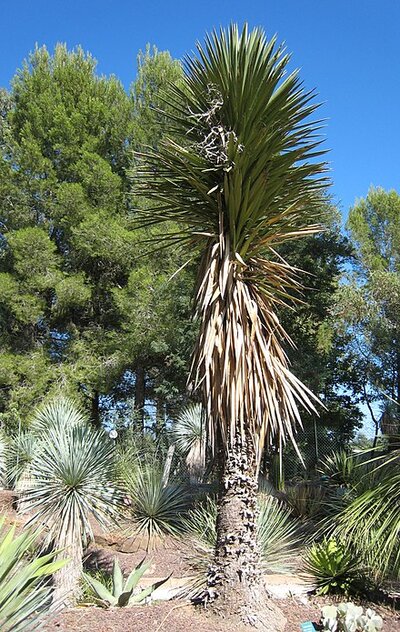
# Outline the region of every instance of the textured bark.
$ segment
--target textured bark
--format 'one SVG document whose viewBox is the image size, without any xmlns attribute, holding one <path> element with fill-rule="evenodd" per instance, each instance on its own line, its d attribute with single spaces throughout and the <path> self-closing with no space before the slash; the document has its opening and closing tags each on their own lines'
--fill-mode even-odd
<svg viewBox="0 0 400 632">
<path fill-rule="evenodd" d="M 57 559 L 69 559 L 68 563 L 55 573 L 54 578 L 54 601 L 62 604 L 66 606 L 74 606 L 78 600 L 80 595 L 80 580 L 83 568 L 82 558 L 83 554 L 82 537 L 74 531 L 72 534 L 63 535 L 55 544 L 56 549 L 62 550 Z"/>
<path fill-rule="evenodd" d="M 145 374 L 144 367 L 139 364 L 136 368 L 135 376 L 136 374 L 135 383 L 135 421 L 137 424 L 137 428 L 140 432 L 144 430 L 144 418 L 145 396 Z"/>
<path fill-rule="evenodd" d="M 95 390 L 93 394 L 91 405 L 91 420 L 95 428 L 100 428 L 101 426 L 100 413 L 100 403 L 99 401 L 100 395 L 98 390 Z"/>
<path fill-rule="evenodd" d="M 279 610 L 268 597 L 263 580 L 259 547 L 257 539 L 257 470 L 255 448 L 251 441 L 244 442 L 238 437 L 233 446 L 230 446 L 224 458 L 218 508 L 217 531 L 217 542 L 214 563 L 209 567 L 208 580 L 209 595 L 212 599 L 211 605 L 214 611 L 222 615 L 239 616 L 243 622 L 250 624 L 258 629 L 273 632 L 278 632 L 284 629 L 285 619 Z"/>
<path fill-rule="evenodd" d="M 165 461 L 163 473 L 162 478 L 162 487 L 164 488 L 168 485 L 173 458 L 175 450 L 175 444 L 173 444 L 169 446 L 167 454 Z"/>
</svg>

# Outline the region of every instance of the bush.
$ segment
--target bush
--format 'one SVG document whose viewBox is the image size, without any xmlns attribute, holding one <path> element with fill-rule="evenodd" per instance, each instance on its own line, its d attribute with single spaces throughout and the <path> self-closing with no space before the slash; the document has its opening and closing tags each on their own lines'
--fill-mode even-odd
<svg viewBox="0 0 400 632">
<path fill-rule="evenodd" d="M 125 487 L 132 501 L 131 514 L 136 527 L 136 533 L 147 536 L 148 547 L 154 544 L 156 538 L 167 534 L 177 536 L 183 531 L 183 516 L 188 511 L 189 501 L 186 487 L 178 483 L 170 483 L 164 487 L 162 479 L 162 471 L 158 464 L 153 464 L 138 465 L 135 470 L 128 475 L 125 481 Z"/>
<path fill-rule="evenodd" d="M 355 495 L 338 515 L 337 520 L 336 532 L 341 537 L 351 542 L 356 546 L 360 556 L 369 567 L 371 575 L 377 583 L 393 578 L 397 580 L 400 578 L 400 449 L 371 461 L 372 469 L 366 480 L 361 482 L 357 487 Z"/>
<path fill-rule="evenodd" d="M 324 514 L 326 509 L 325 504 L 327 497 L 327 491 L 321 486 L 306 482 L 287 488 L 286 491 L 287 501 L 293 512 L 296 516 L 304 519 L 308 519 L 312 520 L 321 518 Z"/>
<path fill-rule="evenodd" d="M 359 483 L 360 479 L 365 473 L 364 468 L 360 467 L 361 463 L 360 456 L 357 458 L 355 455 L 349 454 L 344 450 L 338 450 L 333 452 L 320 461 L 318 468 L 320 473 L 328 478 L 329 484 L 350 489 L 354 488 Z"/>
</svg>

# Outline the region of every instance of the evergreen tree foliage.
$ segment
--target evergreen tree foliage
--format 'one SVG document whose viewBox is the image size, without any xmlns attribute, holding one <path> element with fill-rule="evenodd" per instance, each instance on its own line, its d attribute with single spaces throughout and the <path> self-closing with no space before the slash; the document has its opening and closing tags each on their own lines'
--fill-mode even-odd
<svg viewBox="0 0 400 632">
<path fill-rule="evenodd" d="M 47 393 L 58 389 L 77 394 L 90 410 L 95 424 L 100 424 L 101 397 L 116 389 L 126 371 L 134 371 L 140 355 L 155 356 L 149 362 L 165 363 L 169 347 L 149 352 L 160 334 L 163 339 L 168 328 L 172 346 L 176 345 L 165 307 L 171 302 L 171 287 L 166 282 L 168 266 L 162 267 L 156 257 L 142 258 L 144 234 L 131 230 L 132 213 L 126 193 L 129 187 L 126 169 L 132 162 L 133 152 L 146 143 L 156 144 L 162 130 L 162 122 L 151 108 L 157 105 L 157 92 L 162 84 L 179 76 L 180 66 L 166 53 L 148 52 L 139 56 L 139 74 L 130 96 L 116 78 L 97 76 L 95 59 L 78 48 L 70 53 L 64 45 L 58 45 L 52 56 L 45 47 L 37 48 L 14 77 L 11 93 L 1 92 L 1 174 L 0 311 L 1 344 L 0 371 L 2 422 L 15 425 Z M 145 310 L 150 311 L 150 319 L 143 320 Z"/>
<path fill-rule="evenodd" d="M 348 227 L 355 254 L 354 266 L 345 283 L 338 290 L 336 310 L 339 322 L 348 335 L 348 344 L 346 348 L 346 360 L 354 378 L 354 385 L 361 395 L 361 400 L 369 406 L 377 431 L 381 428 L 384 433 L 395 436 L 400 434 L 400 219 L 400 195 L 395 191 L 386 191 L 381 188 L 371 188 L 366 198 L 360 199 L 349 212 Z M 380 402 L 381 413 L 374 412 L 373 402 Z"/>
</svg>

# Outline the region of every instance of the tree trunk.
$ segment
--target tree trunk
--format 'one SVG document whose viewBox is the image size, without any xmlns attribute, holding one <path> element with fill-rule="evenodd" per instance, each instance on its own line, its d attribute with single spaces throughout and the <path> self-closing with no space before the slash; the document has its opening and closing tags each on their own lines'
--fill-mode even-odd
<svg viewBox="0 0 400 632">
<path fill-rule="evenodd" d="M 173 457 L 175 452 L 175 444 L 173 444 L 169 446 L 166 457 L 164 465 L 163 473 L 162 478 L 162 487 L 165 488 L 168 484 L 170 476 L 171 469 Z"/>
<path fill-rule="evenodd" d="M 55 548 L 61 551 L 56 559 L 69 559 L 68 563 L 55 573 L 54 578 L 54 602 L 68 606 L 75 606 L 80 596 L 80 579 L 82 574 L 83 566 L 82 560 L 83 554 L 82 537 L 75 528 L 71 534 L 63 534 L 55 543 Z"/>
<path fill-rule="evenodd" d="M 99 400 L 100 394 L 98 390 L 94 390 L 92 399 L 91 404 L 91 420 L 95 428 L 99 429 L 101 427 L 100 412 L 100 407 Z"/>
<path fill-rule="evenodd" d="M 144 418 L 145 396 L 145 373 L 144 368 L 141 364 L 136 367 L 135 388 L 135 401 L 134 405 L 135 409 L 135 423 L 137 430 L 143 432 L 144 428 Z"/>
<path fill-rule="evenodd" d="M 268 597 L 263 580 L 260 551 L 257 538 L 257 466 L 254 446 L 251 440 L 243 441 L 240 437 L 235 440 L 234 445 L 229 445 L 223 461 L 222 477 L 220 487 L 217 524 L 217 541 L 214 562 L 210 565 L 208 575 L 208 590 L 213 610 L 220 615 L 238 616 L 242 621 L 267 632 L 278 632 L 284 629 L 285 620 L 281 612 Z"/>
</svg>

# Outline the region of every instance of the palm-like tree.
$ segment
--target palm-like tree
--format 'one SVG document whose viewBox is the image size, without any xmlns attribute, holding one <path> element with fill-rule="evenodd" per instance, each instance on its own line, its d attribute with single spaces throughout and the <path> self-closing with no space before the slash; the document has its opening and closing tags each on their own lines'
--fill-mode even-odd
<svg viewBox="0 0 400 632">
<path fill-rule="evenodd" d="M 55 549 L 70 559 L 70 564 L 58 572 L 55 577 L 56 592 L 58 597 L 73 601 L 79 591 L 79 580 L 82 570 L 83 547 L 93 535 L 90 517 L 94 517 L 100 524 L 107 526 L 120 515 L 119 511 L 121 495 L 113 483 L 114 463 L 114 448 L 106 434 L 91 427 L 83 413 L 67 400 L 60 399 L 48 404 L 37 412 L 32 422 L 32 430 L 40 435 L 40 446 L 31 463 L 32 480 L 30 486 L 23 494 L 21 506 L 33 514 L 28 524 L 38 524 L 46 526 L 49 541 L 54 543 Z"/>
<path fill-rule="evenodd" d="M 234 24 L 230 29 L 207 37 L 204 46 L 198 45 L 198 56 L 186 59 L 184 85 L 172 88 L 167 100 L 170 107 L 171 133 L 156 149 L 146 154 L 137 170 L 135 192 L 155 201 L 144 213 L 143 224 L 166 222 L 175 229 L 165 236 L 166 243 L 184 246 L 190 254 L 201 251 L 195 305 L 200 329 L 192 360 L 191 384 L 201 392 L 208 419 L 209 441 L 222 460 L 222 474 L 218 516 L 215 560 L 209 571 L 209 587 L 218 598 L 218 608 L 239 610 L 251 617 L 261 596 L 260 553 L 256 540 L 256 501 L 258 465 L 265 441 L 280 435 L 294 439 L 295 425 L 300 422 L 299 406 L 313 409 L 313 395 L 290 371 L 283 346 L 290 342 L 279 321 L 277 311 L 299 288 L 298 272 L 280 257 L 276 249 L 281 243 L 317 232 L 322 194 L 326 183 L 324 163 L 320 162 L 318 123 L 308 120 L 317 106 L 312 103 L 313 93 L 304 91 L 296 71 L 285 76 L 289 57 L 274 38 L 268 42 L 260 29 L 239 31 Z M 273 630 L 280 629 L 275 619 Z"/>
</svg>

